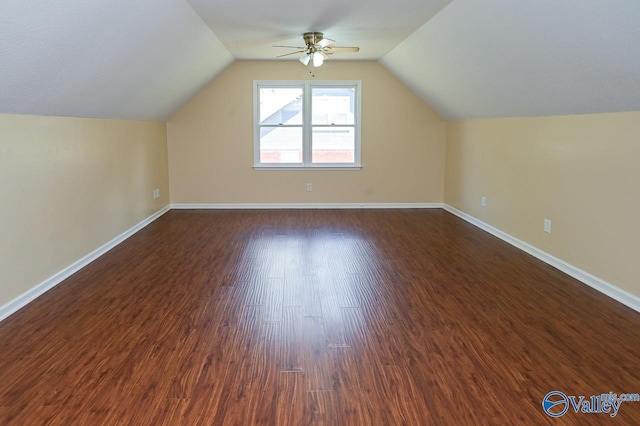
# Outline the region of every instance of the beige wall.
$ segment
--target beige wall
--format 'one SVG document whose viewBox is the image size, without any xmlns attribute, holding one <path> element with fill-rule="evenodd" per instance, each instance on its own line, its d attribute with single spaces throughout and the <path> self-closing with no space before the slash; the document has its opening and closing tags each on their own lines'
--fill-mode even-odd
<svg viewBox="0 0 640 426">
<path fill-rule="evenodd" d="M 0 115 L 0 198 L 2 204 L 0 218 L 0 307 L 117 236 L 168 204 L 169 195 L 165 123 L 33 116 Z M 161 188 L 161 198 L 154 201 L 152 196 L 153 188 Z"/>
<path fill-rule="evenodd" d="M 252 169 L 252 80 L 302 79 L 313 78 L 306 69 L 294 62 L 236 62 L 174 115 L 168 123 L 31 116 L 0 115 L 0 199 L 3 203 L 0 215 L 0 307 L 167 205 L 170 186 L 172 203 L 393 203 L 444 202 L 640 297 L 640 264 L 637 260 L 640 210 L 640 143 L 640 112 L 575 116 L 470 121 L 445 124 L 442 119 L 379 64 L 374 62 L 330 62 L 316 71 L 316 80 L 363 80 L 362 171 L 256 171 Z M 543 218 L 553 220 L 552 234 L 543 233 Z M 152 190 L 161 189 L 161 199 L 152 201 Z M 315 184 L 313 192 L 305 192 L 306 182 Z M 481 208 L 480 197 L 487 196 L 488 206 Z"/>
<path fill-rule="evenodd" d="M 253 80 L 298 80 L 312 78 L 308 69 L 296 62 L 286 61 L 273 62 L 237 61 L 205 88 L 167 122 L 171 194 L 171 203 L 346 203 L 443 202 L 446 122 L 377 62 L 328 62 L 316 71 L 316 80 L 362 80 L 362 158 L 363 170 L 357 171 L 253 171 Z M 313 192 L 305 192 L 306 183 L 313 183 Z"/>
<path fill-rule="evenodd" d="M 640 297 L 640 263 L 638 259 L 640 235 L 640 142 L 640 112 L 519 119 L 505 119 L 449 123 L 448 131 L 445 202 L 505 232 Z M 543 233 L 544 218 L 552 219 L 552 234 Z M 480 207 L 481 196 L 487 196 L 487 207 Z"/>
</svg>

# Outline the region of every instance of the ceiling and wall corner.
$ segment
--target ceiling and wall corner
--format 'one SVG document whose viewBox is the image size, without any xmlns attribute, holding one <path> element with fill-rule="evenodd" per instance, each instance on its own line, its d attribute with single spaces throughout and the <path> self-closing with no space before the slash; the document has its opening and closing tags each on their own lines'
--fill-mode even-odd
<svg viewBox="0 0 640 426">
<path fill-rule="evenodd" d="M 640 24 L 640 2 L 633 0 L 598 1 L 572 0 L 541 0 L 531 1 L 491 0 L 485 1 L 455 0 L 380 60 L 383 64 L 423 99 L 448 120 L 459 120 L 504 117 L 521 117 L 612 112 L 640 110 Z"/>
<path fill-rule="evenodd" d="M 163 121 L 234 60 L 232 56 L 185 0 L 138 0 L 133 2 L 122 0 L 98 1 L 68 0 L 61 2 L 43 2 L 32 0 L 3 0 L 0 19 L 0 113 L 150 120 Z"/>
<path fill-rule="evenodd" d="M 44 2 L 33 0 L 3 0 L 0 21 L 0 113 L 153 120 L 165 120 L 236 59 L 251 60 L 273 59 L 289 50 L 272 48 L 274 44 L 300 46 L 304 31 L 322 31 L 338 45 L 360 45 L 361 52 L 334 54 L 330 61 L 377 60 L 448 120 L 613 112 L 640 110 L 640 24 L 640 2 L 634 0 L 599 1 L 595 0 L 517 0 L 395 0 L 328 0 L 312 4 L 288 0 L 260 1 L 182 0 L 115 0 Z M 286 58 L 299 67 L 296 54 Z"/>
</svg>

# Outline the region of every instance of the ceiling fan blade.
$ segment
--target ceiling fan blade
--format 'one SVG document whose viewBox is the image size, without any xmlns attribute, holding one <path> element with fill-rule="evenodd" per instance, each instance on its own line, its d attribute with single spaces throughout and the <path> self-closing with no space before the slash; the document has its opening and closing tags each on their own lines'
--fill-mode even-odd
<svg viewBox="0 0 640 426">
<path fill-rule="evenodd" d="M 333 40 L 324 38 L 317 43 L 316 42 L 316 46 L 318 46 L 321 48 L 323 48 L 334 44 L 336 42 Z"/>
<path fill-rule="evenodd" d="M 299 46 L 277 45 L 272 46 L 278 48 L 296 49 L 295 51 L 276 56 L 280 58 L 303 53 L 302 57 L 298 58 L 300 62 L 306 66 L 312 63 L 314 67 L 318 67 L 322 65 L 325 60 L 329 59 L 334 52 L 359 52 L 360 48 L 353 46 L 335 46 L 335 41 L 331 39 L 325 38 L 323 33 L 319 32 L 306 32 L 302 34 L 305 45 L 304 47 Z"/>
<path fill-rule="evenodd" d="M 306 48 L 305 50 L 301 50 L 289 53 L 276 56 L 276 58 L 279 58 L 292 55 L 306 52 Z"/>
<path fill-rule="evenodd" d="M 360 48 L 358 47 L 349 47 L 335 46 L 331 46 L 331 50 L 334 52 L 359 52 Z"/>
</svg>

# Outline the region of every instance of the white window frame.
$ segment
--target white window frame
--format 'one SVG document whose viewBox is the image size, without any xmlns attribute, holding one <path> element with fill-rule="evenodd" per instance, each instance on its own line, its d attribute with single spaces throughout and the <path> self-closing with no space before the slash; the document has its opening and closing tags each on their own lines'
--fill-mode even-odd
<svg viewBox="0 0 640 426">
<path fill-rule="evenodd" d="M 341 80 L 327 81 L 301 80 L 254 80 L 253 89 L 254 123 L 253 121 L 254 135 L 254 169 L 259 170 L 358 170 L 362 169 L 361 160 L 361 100 L 362 82 L 358 80 L 348 81 Z M 303 115 L 302 126 L 303 132 L 302 163 L 260 163 L 260 136 L 259 91 L 260 87 L 275 88 L 301 88 L 303 92 Z M 322 125 L 312 125 L 312 88 L 319 87 L 339 88 L 344 87 L 355 88 L 354 125 L 354 163 L 312 163 L 312 127 L 322 127 Z M 331 124 L 325 127 L 333 127 Z M 352 125 L 345 125 L 346 128 Z"/>
</svg>

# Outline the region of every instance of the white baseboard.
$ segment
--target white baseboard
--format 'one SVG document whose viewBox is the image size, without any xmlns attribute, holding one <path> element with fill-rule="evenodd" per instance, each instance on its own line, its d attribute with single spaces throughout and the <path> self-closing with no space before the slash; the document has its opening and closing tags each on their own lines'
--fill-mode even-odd
<svg viewBox="0 0 640 426">
<path fill-rule="evenodd" d="M 43 294 L 73 274 L 89 264 L 146 226 L 170 210 L 170 206 L 166 206 L 154 214 L 87 255 L 57 273 L 1 307 L 0 308 L 0 322 Z"/>
<path fill-rule="evenodd" d="M 0 321 L 14 313 L 70 276 L 95 260 L 167 212 L 172 209 L 349 209 L 398 209 L 405 208 L 424 209 L 441 208 L 484 230 L 584 283 L 619 302 L 635 310 L 640 312 L 640 298 L 613 285 L 508 234 L 494 227 L 447 204 L 435 203 L 308 203 L 246 204 L 174 204 L 167 206 L 110 241 L 57 273 L 6 304 L 0 307 Z"/>
<path fill-rule="evenodd" d="M 212 204 L 206 203 L 190 203 L 188 204 L 172 204 L 171 209 L 183 210 L 186 209 L 422 209 L 443 208 L 443 203 L 238 203 L 234 204 L 216 203 Z"/>
<path fill-rule="evenodd" d="M 329 203 L 280 203 L 272 204 L 249 203 L 245 204 L 175 204 L 167 206 L 79 260 L 70 265 L 11 301 L 0 307 L 0 322 L 8 317 L 70 276 L 95 260 L 158 218 L 171 209 L 352 209 L 363 208 L 367 209 L 400 208 L 443 208 L 441 203 Z"/>
<path fill-rule="evenodd" d="M 640 298 L 619 288 L 614 285 L 599 278 L 543 251 L 504 232 L 445 203 L 442 207 L 447 211 L 476 226 L 548 264 L 606 295 L 640 313 Z"/>
</svg>

